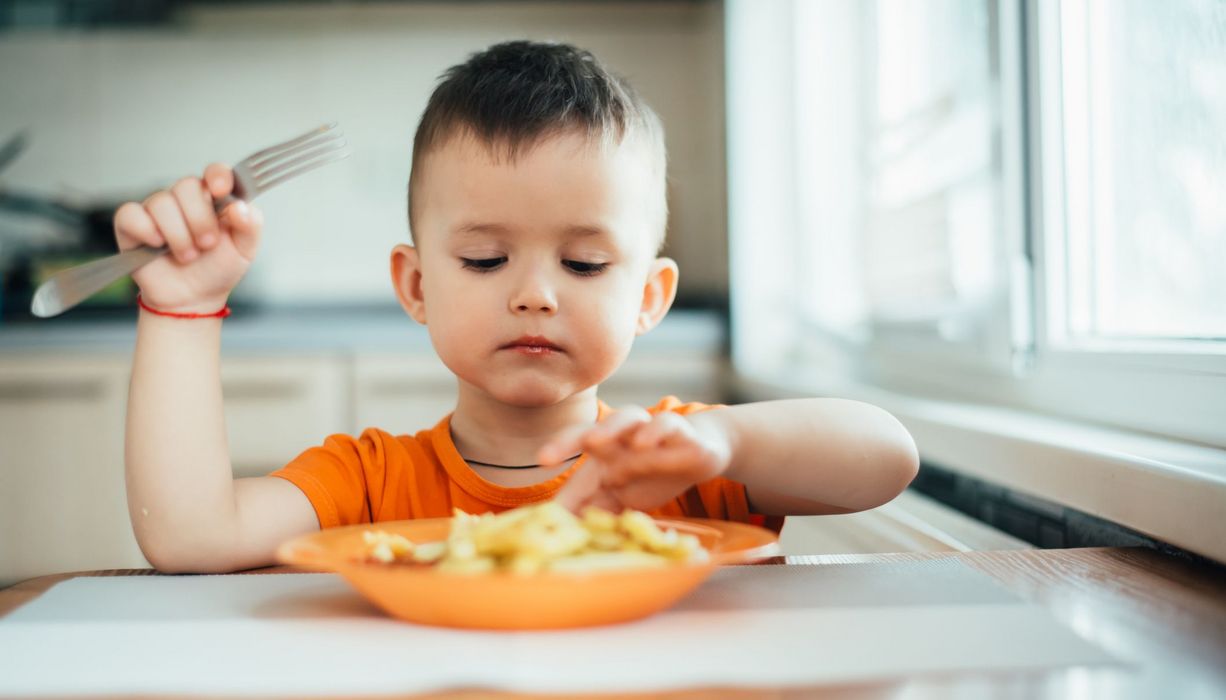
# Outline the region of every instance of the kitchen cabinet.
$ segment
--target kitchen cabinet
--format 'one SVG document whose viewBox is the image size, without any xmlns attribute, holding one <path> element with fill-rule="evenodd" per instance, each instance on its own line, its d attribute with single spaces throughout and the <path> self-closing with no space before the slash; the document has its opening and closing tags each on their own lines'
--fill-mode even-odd
<svg viewBox="0 0 1226 700">
<path fill-rule="evenodd" d="M 0 585 L 46 573 L 104 567 L 145 565 L 129 524 L 125 492 L 123 454 L 124 419 L 129 368 L 127 358 L 29 355 L 5 356 L 0 364 Z"/>
<path fill-rule="evenodd" d="M 412 433 L 431 428 L 446 414 L 454 409 L 456 398 L 456 379 L 434 353 L 403 354 L 381 353 L 360 353 L 353 357 L 351 386 L 353 413 L 348 429 L 351 434 L 358 434 L 368 427 L 377 427 L 395 434 Z"/>
<path fill-rule="evenodd" d="M 0 356 L 0 586 L 47 573 L 85 569 L 148 566 L 133 536 L 128 514 L 124 476 L 124 426 L 131 359 L 127 355 L 107 354 L 87 358 L 64 352 Z M 348 359 L 336 356 L 299 357 L 226 357 L 222 364 L 222 381 L 228 437 L 235 476 L 265 475 L 328 434 L 348 430 L 351 409 Z"/>
<path fill-rule="evenodd" d="M 232 466 L 236 477 L 261 476 L 279 468 L 306 448 L 320 443 L 329 434 L 348 431 L 352 409 L 347 357 L 324 355 L 295 357 L 224 357 L 221 368 L 225 418 Z"/>
</svg>

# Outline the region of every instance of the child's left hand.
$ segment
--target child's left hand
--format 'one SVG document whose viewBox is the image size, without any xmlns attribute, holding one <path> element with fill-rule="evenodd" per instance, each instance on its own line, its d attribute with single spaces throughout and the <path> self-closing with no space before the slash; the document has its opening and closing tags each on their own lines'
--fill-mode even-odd
<svg viewBox="0 0 1226 700">
<path fill-rule="evenodd" d="M 542 464 L 557 463 L 579 450 L 588 454 L 586 462 L 561 489 L 555 499 L 576 513 L 590 504 L 619 513 L 623 509 L 649 510 L 669 502 L 694 484 L 722 475 L 730 463 L 732 449 L 726 434 L 710 421 L 693 421 L 676 413 L 666 412 L 653 416 L 642 408 L 634 407 L 614 413 L 596 425 L 575 427 L 545 446 L 538 455 Z"/>
</svg>

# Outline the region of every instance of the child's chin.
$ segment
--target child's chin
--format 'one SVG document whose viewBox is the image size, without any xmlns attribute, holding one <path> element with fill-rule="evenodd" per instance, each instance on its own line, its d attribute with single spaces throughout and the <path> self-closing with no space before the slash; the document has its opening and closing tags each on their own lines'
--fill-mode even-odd
<svg viewBox="0 0 1226 700">
<path fill-rule="evenodd" d="M 511 387 L 500 387 L 491 393 L 499 400 L 507 404 L 527 408 L 538 408 L 554 405 L 565 399 L 569 394 L 556 385 L 550 385 L 531 383 L 524 383 Z"/>
</svg>

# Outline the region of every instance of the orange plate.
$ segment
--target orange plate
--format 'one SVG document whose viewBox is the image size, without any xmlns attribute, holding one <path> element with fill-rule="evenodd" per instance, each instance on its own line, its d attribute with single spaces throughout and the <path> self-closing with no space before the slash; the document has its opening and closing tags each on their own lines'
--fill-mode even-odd
<svg viewBox="0 0 1226 700">
<path fill-rule="evenodd" d="M 586 572 L 547 572 L 525 576 L 508 573 L 470 574 L 447 573 L 428 567 L 368 563 L 359 560 L 364 548 L 362 532 L 376 529 L 402 535 L 418 544 L 447 538 L 451 518 L 434 518 L 332 528 L 298 537 L 282 544 L 277 551 L 278 561 L 306 569 L 338 573 L 372 602 L 399 619 L 417 623 L 451 627 L 494 629 L 548 629 L 582 627 L 620 622 L 644 617 L 669 607 L 703 582 L 718 565 L 746 563 L 778 553 L 777 536 L 771 531 L 744 523 L 692 518 L 655 520 L 659 526 L 695 535 L 710 553 L 710 562 L 662 567 Z"/>
</svg>

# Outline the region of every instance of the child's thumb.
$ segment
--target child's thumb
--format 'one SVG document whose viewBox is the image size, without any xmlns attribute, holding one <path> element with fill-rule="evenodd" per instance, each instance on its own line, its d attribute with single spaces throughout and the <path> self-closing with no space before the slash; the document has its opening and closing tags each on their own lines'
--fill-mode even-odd
<svg viewBox="0 0 1226 700">
<path fill-rule="evenodd" d="M 226 208 L 225 215 L 235 245 L 241 255 L 249 260 L 254 258 L 258 245 L 263 222 L 263 216 L 260 209 L 242 200 L 237 200 Z"/>
</svg>

